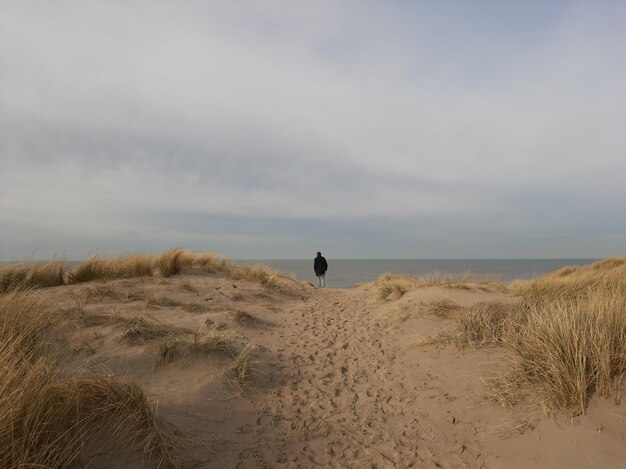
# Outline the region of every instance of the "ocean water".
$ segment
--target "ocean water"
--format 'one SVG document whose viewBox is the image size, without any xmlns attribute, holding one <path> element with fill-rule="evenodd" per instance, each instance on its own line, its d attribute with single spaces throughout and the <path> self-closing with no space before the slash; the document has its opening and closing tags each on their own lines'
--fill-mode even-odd
<svg viewBox="0 0 626 469">
<path fill-rule="evenodd" d="M 480 278 L 487 278 L 496 277 L 505 283 L 518 279 L 527 279 L 556 270 L 567 265 L 578 265 L 592 263 L 598 259 L 443 259 L 360 259 L 356 260 L 327 258 L 329 267 L 326 277 L 326 286 L 334 288 L 348 288 L 358 283 L 370 281 L 375 279 L 384 273 L 405 274 L 416 276 L 420 276 L 437 273 L 458 276 L 468 272 Z M 236 262 L 247 263 L 261 263 L 285 274 L 292 274 L 301 281 L 315 280 L 313 269 L 313 258 L 305 260 L 301 259 L 285 260 L 241 260 Z"/>
</svg>

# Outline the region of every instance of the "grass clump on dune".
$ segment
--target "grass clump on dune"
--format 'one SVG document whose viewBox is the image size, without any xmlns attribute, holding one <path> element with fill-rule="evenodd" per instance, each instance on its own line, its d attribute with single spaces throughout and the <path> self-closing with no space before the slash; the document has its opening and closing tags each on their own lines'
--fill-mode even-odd
<svg viewBox="0 0 626 469">
<path fill-rule="evenodd" d="M 278 279 L 279 275 L 263 265 L 259 264 L 253 265 L 231 266 L 228 272 L 229 277 L 236 280 L 248 280 L 256 282 L 268 288 L 274 289 L 279 287 Z"/>
<path fill-rule="evenodd" d="M 9 264 L 0 267 L 0 293 L 4 293 L 16 290 L 38 288 L 42 288 L 56 286 L 64 284 L 64 277 L 67 269 L 67 265 L 65 261 L 45 261 L 43 262 L 21 262 Z"/>
<path fill-rule="evenodd" d="M 90 257 L 71 270 L 65 261 L 30 262 L 21 262 L 0 266 L 0 294 L 17 289 L 41 288 L 69 284 L 75 284 L 99 280 L 110 280 L 154 275 L 155 272 L 166 278 L 180 273 L 186 269 L 196 269 L 212 273 L 221 273 L 228 278 L 255 281 L 269 288 L 278 288 L 280 275 L 261 265 L 236 265 L 227 259 L 219 257 L 212 253 L 194 253 L 183 249 L 178 248 L 168 250 L 157 256 L 145 254 L 136 254 L 107 258 L 97 255 Z"/>
<path fill-rule="evenodd" d="M 504 402 L 513 402 L 525 395 L 537 396 L 549 408 L 567 407 L 583 414 L 591 394 L 618 397 L 620 381 L 626 373 L 626 293 L 622 290 L 601 290 L 592 290 L 583 298 L 559 299 L 531 306 L 526 314 L 521 327 L 508 329 L 505 338 L 505 373 L 496 379 L 496 386 Z"/>
<path fill-rule="evenodd" d="M 226 366 L 225 370 L 231 377 L 230 381 L 237 389 L 242 390 L 255 369 L 256 362 L 252 359 L 251 348 L 247 345 L 237 351 L 237 347 L 230 339 L 228 335 L 215 329 L 206 334 L 196 333 L 191 337 L 166 340 L 159 344 L 156 367 L 162 367 L 179 360 L 218 353 L 230 357 L 230 363 Z"/>
<path fill-rule="evenodd" d="M 154 264 L 154 256 L 143 254 L 137 254 L 135 255 L 130 255 L 122 256 L 105 261 L 105 272 L 108 278 L 125 278 L 147 276 L 151 276 Z"/>
<path fill-rule="evenodd" d="M 626 289 L 626 260 L 622 258 L 608 258 L 589 265 L 573 267 L 565 267 L 554 272 L 534 279 L 513 282 L 510 286 L 512 292 L 523 297 L 526 301 L 533 302 L 549 301 L 564 298 L 582 298 L 599 289 L 603 290 Z"/>
<path fill-rule="evenodd" d="M 104 259 L 99 256 L 93 256 L 88 259 L 69 272 L 66 279 L 66 283 L 71 284 L 86 282 L 96 280 L 127 278 L 152 275 L 154 260 L 150 255 L 139 254 L 132 255 L 121 256 L 114 258 Z"/>
<path fill-rule="evenodd" d="M 151 307 L 160 307 L 169 308 L 179 306 L 182 304 L 180 302 L 169 297 L 163 293 L 158 291 L 150 291 L 145 296 L 145 302 L 146 306 Z"/>
<path fill-rule="evenodd" d="M 104 266 L 104 261 L 98 256 L 92 256 L 73 269 L 67 276 L 67 283 L 72 284 L 86 282 L 99 279 L 104 279 L 106 278 Z"/>
<path fill-rule="evenodd" d="M 227 259 L 220 257 L 213 253 L 209 252 L 201 253 L 196 255 L 194 263 L 195 267 L 208 272 L 212 273 L 227 272 L 233 268 L 233 264 Z"/>
<path fill-rule="evenodd" d="M 504 403 L 511 404 L 527 397 L 541 401 L 547 410 L 566 408 L 578 413 L 584 413 L 591 396 L 596 395 L 618 398 L 620 383 L 626 373 L 626 262 L 620 258 L 611 258 L 587 266 L 567 267 L 531 280 L 514 282 L 510 290 L 520 296 L 519 302 L 514 304 L 477 304 L 458 313 L 451 332 L 444 332 L 437 343 L 445 339 L 454 341 L 460 347 L 489 344 L 502 347 L 503 371 L 491 379 L 496 396 Z"/>
<path fill-rule="evenodd" d="M 149 318 L 138 316 L 131 318 L 125 318 L 118 316 L 114 321 L 124 329 L 123 338 L 131 343 L 144 343 L 155 340 L 169 338 L 191 333 L 191 330 L 169 324 L 165 324 Z"/>
<path fill-rule="evenodd" d="M 487 303 L 478 303 L 470 307 L 465 308 L 455 321 L 455 328 L 450 337 L 458 346 L 463 347 L 473 345 L 478 346 L 502 343 L 507 332 L 520 326 L 524 318 L 525 307 L 521 304 Z"/>
<path fill-rule="evenodd" d="M 58 367 L 47 355 L 46 338 L 53 330 L 58 319 L 31 293 L 8 293 L 0 298 L 0 467 L 13 468 L 40 467 L 73 467 L 86 445 L 105 445 L 141 451 L 147 459 L 159 466 L 177 468 L 182 466 L 152 407 L 139 387 L 132 382 L 111 376 L 61 378 Z"/>
<path fill-rule="evenodd" d="M 194 256 L 191 252 L 179 248 L 175 248 L 164 252 L 158 259 L 157 264 L 162 276 L 166 278 L 179 273 L 185 268 L 189 268 L 193 266 Z"/>
<path fill-rule="evenodd" d="M 132 382 L 123 379 L 111 377 L 57 379 L 54 374 L 37 367 L 30 367 L 21 371 L 29 377 L 29 387 L 3 381 L 11 387 L 18 404 L 7 407 L 9 412 L 3 412 L 0 433 L 0 464 L 4 467 L 70 467 L 78 458 L 85 443 L 96 445 L 97 440 L 105 440 L 108 446 L 121 447 L 143 452 L 145 458 L 163 467 L 177 468 L 182 467 L 172 445 L 162 432 L 157 416 L 139 386 Z"/>
<path fill-rule="evenodd" d="M 159 357 L 157 365 L 161 366 L 182 359 L 200 355 L 205 355 L 218 352 L 230 355 L 234 355 L 234 346 L 226 334 L 213 329 L 210 333 L 203 335 L 195 333 L 192 338 L 179 338 L 166 340 L 159 344 L 158 355 Z"/>
<path fill-rule="evenodd" d="M 436 299 L 429 302 L 425 305 L 429 313 L 442 318 L 448 318 L 463 308 L 460 305 L 453 301 L 445 298 Z"/>
<path fill-rule="evenodd" d="M 375 283 L 378 288 L 378 296 L 382 299 L 389 299 L 390 297 L 399 298 L 409 291 L 426 287 L 439 286 L 449 288 L 455 288 L 468 289 L 470 284 L 495 286 L 503 290 L 505 289 L 504 285 L 497 279 L 486 278 L 477 278 L 468 273 L 458 277 L 440 274 L 436 274 L 420 277 L 415 277 L 404 275 L 397 275 L 386 273 L 378 278 Z"/>
<path fill-rule="evenodd" d="M 251 357 L 251 350 L 249 346 L 246 346 L 236 355 L 228 368 L 234 379 L 234 384 L 241 389 L 249 377 L 254 372 L 255 364 Z"/>
</svg>

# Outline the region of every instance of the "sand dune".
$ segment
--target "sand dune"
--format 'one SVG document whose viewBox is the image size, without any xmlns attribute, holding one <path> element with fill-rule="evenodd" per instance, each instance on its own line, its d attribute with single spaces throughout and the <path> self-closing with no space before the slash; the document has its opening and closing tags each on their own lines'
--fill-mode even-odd
<svg viewBox="0 0 626 469">
<path fill-rule="evenodd" d="M 319 289 L 285 278 L 270 282 L 189 269 L 168 278 L 146 277 L 88 282 L 42 289 L 38 293 L 67 319 L 54 337 L 54 351 L 67 375 L 111 373 L 132 378 L 157 406 L 164 430 L 173 436 L 183 467 L 286 467 L 546 468 L 569 467 L 604 468 L 626 466 L 626 405 L 615 400 L 594 395 L 584 416 L 565 411 L 549 414 L 530 399 L 508 409 L 493 401 L 482 378 L 502 366 L 497 346 L 459 348 L 442 342 L 418 345 L 452 327 L 451 312 L 483 303 L 514 303 L 520 300 L 497 285 L 464 282 L 463 286 L 446 284 L 410 289 L 384 300 L 374 282 L 349 289 Z M 79 464 L 85 467 L 150 467 L 154 464 L 126 446 L 89 443 L 83 449 Z"/>
</svg>

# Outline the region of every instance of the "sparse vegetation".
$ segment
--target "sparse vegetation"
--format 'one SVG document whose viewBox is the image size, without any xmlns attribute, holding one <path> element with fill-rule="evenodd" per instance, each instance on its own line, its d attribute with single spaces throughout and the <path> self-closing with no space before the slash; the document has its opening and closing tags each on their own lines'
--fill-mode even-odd
<svg viewBox="0 0 626 469">
<path fill-rule="evenodd" d="M 448 318 L 463 308 L 460 305 L 453 301 L 445 298 L 441 298 L 430 301 L 425 306 L 428 312 L 438 317 L 444 318 Z"/>
<path fill-rule="evenodd" d="M 459 277 L 455 277 L 439 274 L 435 274 L 418 278 L 404 275 L 395 275 L 387 273 L 381 276 L 375 281 L 378 288 L 378 296 L 382 299 L 395 299 L 399 298 L 409 291 L 425 287 L 438 286 L 449 288 L 455 288 L 468 289 L 471 285 L 488 286 L 492 286 L 504 291 L 506 288 L 498 279 L 482 278 L 475 277 L 468 273 Z"/>
<path fill-rule="evenodd" d="M 132 318 L 125 318 L 118 316 L 115 320 L 116 324 L 124 328 L 123 338 L 131 343 L 144 343 L 160 339 L 164 339 L 193 333 L 189 329 L 162 323 L 152 319 L 140 316 L 136 316 Z"/>
<path fill-rule="evenodd" d="M 54 314 L 31 292 L 14 292 L 0 296 L 0 466 L 8 468 L 43 467 L 71 467 L 77 459 L 86 443 L 114 445 L 143 451 L 145 457 L 160 466 L 178 468 L 182 465 L 151 406 L 139 387 L 132 382 L 111 376 L 61 378 L 55 363 L 47 357 L 46 336 L 52 331 L 60 316 Z"/>
<path fill-rule="evenodd" d="M 197 332 L 190 338 L 178 338 L 164 341 L 159 344 L 157 366 L 163 366 L 174 361 L 199 355 L 205 355 L 217 352 L 235 356 L 234 346 L 226 334 L 213 328 L 208 334 L 202 335 Z"/>
<path fill-rule="evenodd" d="M 254 370 L 255 363 L 251 358 L 251 351 L 250 347 L 246 346 L 235 356 L 229 367 L 229 369 L 233 376 L 236 385 L 241 388 Z"/>
<path fill-rule="evenodd" d="M 260 319 L 245 311 L 241 310 L 236 310 L 233 315 L 233 319 L 238 323 L 243 326 L 248 327 L 258 327 L 269 324 L 266 321 Z"/>
<path fill-rule="evenodd" d="M 618 398 L 619 384 L 626 373 L 626 261 L 621 258 L 610 258 L 587 266 L 567 267 L 531 280 L 514 282 L 510 290 L 521 297 L 517 304 L 478 304 L 457 313 L 453 329 L 444 331 L 439 337 L 425 339 L 431 343 L 453 340 L 458 346 L 496 344 L 503 348 L 504 371 L 491 379 L 496 394 L 503 403 L 511 404 L 527 396 L 540 400 L 548 410 L 564 407 L 584 414 L 590 396 L 594 394 Z"/>
<path fill-rule="evenodd" d="M 151 307 L 163 307 L 167 308 L 179 306 L 182 304 L 180 302 L 169 297 L 163 293 L 159 291 L 150 291 L 146 296 L 146 306 Z"/>
<path fill-rule="evenodd" d="M 258 264 L 253 265 L 232 266 L 229 270 L 229 277 L 235 279 L 243 279 L 257 282 L 268 288 L 276 288 L 279 286 L 278 279 L 278 275 L 274 272 L 273 272 L 265 266 Z"/>
</svg>

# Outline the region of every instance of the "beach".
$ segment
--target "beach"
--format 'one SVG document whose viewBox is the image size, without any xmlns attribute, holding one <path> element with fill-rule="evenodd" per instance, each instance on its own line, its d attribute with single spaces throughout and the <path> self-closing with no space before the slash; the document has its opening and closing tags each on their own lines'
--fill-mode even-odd
<svg viewBox="0 0 626 469">
<path fill-rule="evenodd" d="M 493 374 L 503 373 L 505 348 L 496 336 L 459 334 L 459 321 L 493 310 L 500 314 L 518 314 L 517 306 L 534 284 L 514 287 L 483 279 L 444 277 L 414 278 L 390 275 L 352 288 L 317 288 L 259 266 L 244 269 L 217 258 L 179 252 L 178 266 L 168 271 L 163 265 L 148 275 L 112 279 L 112 265 L 92 263 L 82 281 L 15 293 L 8 290 L 1 296 L 4 335 L 11 304 L 21 295 L 35 296 L 38 307 L 57 318 L 47 331 L 45 355 L 59 367 L 57 382 L 105 377 L 126 380 L 138 385 L 158 421 L 149 433 L 160 449 L 147 451 L 141 428 L 133 429 L 134 445 L 119 427 L 116 433 L 84 433 L 91 436 L 77 447 L 78 456 L 64 461 L 83 467 L 213 467 L 226 468 L 287 467 L 546 468 L 574 467 L 595 468 L 622 467 L 626 459 L 626 405 L 620 400 L 624 384 L 616 378 L 612 391 L 590 392 L 582 408 L 554 403 L 537 392 L 506 402 L 497 399 L 487 381 Z M 622 262 L 599 268 L 608 275 L 624 267 Z M 574 266 L 561 279 L 588 272 Z M 108 272 L 109 278 L 86 280 L 98 272 Z M 6 468 L 17 462 L 5 453 L 2 457 Z M 101 417 L 104 427 L 120 425 Z"/>
</svg>

